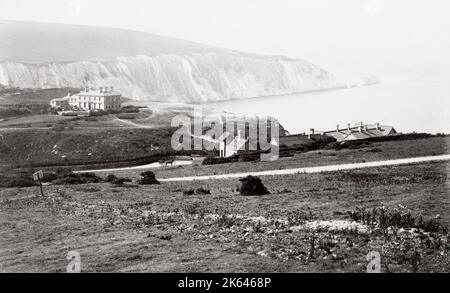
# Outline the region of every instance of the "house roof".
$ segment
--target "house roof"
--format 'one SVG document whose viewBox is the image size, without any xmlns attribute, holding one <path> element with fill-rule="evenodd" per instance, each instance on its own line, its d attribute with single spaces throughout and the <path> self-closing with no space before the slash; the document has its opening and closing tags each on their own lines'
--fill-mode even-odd
<svg viewBox="0 0 450 293">
<path fill-rule="evenodd" d="M 100 90 L 94 90 L 92 89 L 88 91 L 84 91 L 74 95 L 79 96 L 95 96 L 100 97 L 117 96 L 121 96 L 121 94 L 117 92 L 105 91 L 100 92 Z"/>
<path fill-rule="evenodd" d="M 323 134 L 331 136 L 335 138 L 340 141 L 352 138 L 353 139 L 364 139 L 372 137 L 379 137 L 388 135 L 395 130 L 393 126 L 387 126 L 381 125 L 377 129 L 377 125 L 373 125 L 367 124 L 362 127 L 362 131 L 359 130 L 360 126 L 353 127 L 344 129 L 323 132 Z"/>
<path fill-rule="evenodd" d="M 52 101 L 59 102 L 63 102 L 68 100 L 68 97 L 63 97 L 65 98 L 57 98 L 50 100 Z"/>
</svg>

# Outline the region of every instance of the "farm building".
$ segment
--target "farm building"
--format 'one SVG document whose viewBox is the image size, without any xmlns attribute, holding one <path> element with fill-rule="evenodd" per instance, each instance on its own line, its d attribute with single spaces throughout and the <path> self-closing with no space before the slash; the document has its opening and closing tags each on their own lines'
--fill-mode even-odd
<svg viewBox="0 0 450 293">
<path fill-rule="evenodd" d="M 50 106 L 57 108 L 59 104 L 65 103 L 71 106 L 77 110 L 89 111 L 94 110 L 100 110 L 121 109 L 121 94 L 114 91 L 114 87 L 101 87 L 98 89 L 90 89 L 88 86 L 85 90 L 77 94 L 73 95 L 69 92 L 67 96 L 63 98 L 59 99 L 55 99 L 50 102 Z"/>
<path fill-rule="evenodd" d="M 59 108 L 63 109 L 69 107 L 68 97 L 64 98 L 55 99 L 51 100 L 50 104 L 52 108 Z"/>
<path fill-rule="evenodd" d="M 280 146 L 289 147 L 291 147 L 303 145 L 310 143 L 313 141 L 335 141 L 334 139 L 329 136 L 323 134 L 317 133 L 316 134 L 312 128 L 310 134 L 298 134 L 282 136 L 279 137 L 279 142 Z"/>
<path fill-rule="evenodd" d="M 365 124 L 365 126 L 362 122 L 357 125 L 352 127 L 349 123 L 346 128 L 342 129 L 337 124 L 336 130 L 322 132 L 322 134 L 335 138 L 339 142 L 345 141 L 367 139 L 373 137 L 381 137 L 398 134 L 397 133 L 393 126 L 383 126 L 378 123 L 374 124 Z"/>
</svg>

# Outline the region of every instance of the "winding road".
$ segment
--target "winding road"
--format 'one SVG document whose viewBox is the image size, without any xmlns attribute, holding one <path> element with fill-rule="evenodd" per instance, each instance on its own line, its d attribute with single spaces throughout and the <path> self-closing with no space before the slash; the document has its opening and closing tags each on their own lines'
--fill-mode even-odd
<svg viewBox="0 0 450 293">
<path fill-rule="evenodd" d="M 399 159 L 380 161 L 334 165 L 312 167 L 277 170 L 272 170 L 253 172 L 238 173 L 217 175 L 216 175 L 181 177 L 161 179 L 157 179 L 162 182 L 187 181 L 195 181 L 219 179 L 242 178 L 250 175 L 255 176 L 265 176 L 284 175 L 301 173 L 305 174 L 336 171 L 357 169 L 377 167 L 390 166 L 412 164 L 427 162 L 450 161 L 450 154 L 446 155 L 420 157 Z"/>
</svg>

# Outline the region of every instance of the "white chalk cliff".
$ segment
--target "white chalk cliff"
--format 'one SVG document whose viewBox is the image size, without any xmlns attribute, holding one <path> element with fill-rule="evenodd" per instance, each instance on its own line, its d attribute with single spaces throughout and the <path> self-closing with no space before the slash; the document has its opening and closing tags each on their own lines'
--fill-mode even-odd
<svg viewBox="0 0 450 293">
<path fill-rule="evenodd" d="M 163 101 L 170 102 L 205 102 L 301 92 L 306 91 L 331 89 L 341 86 L 330 73 L 318 66 L 306 61 L 279 56 L 267 56 L 222 49 L 189 42 L 142 33 L 121 30 L 63 25 L 35 24 L 6 21 L 0 22 L 0 48 L 0 85 L 4 86 L 28 88 L 85 87 L 113 86 L 125 96 L 135 100 Z"/>
</svg>

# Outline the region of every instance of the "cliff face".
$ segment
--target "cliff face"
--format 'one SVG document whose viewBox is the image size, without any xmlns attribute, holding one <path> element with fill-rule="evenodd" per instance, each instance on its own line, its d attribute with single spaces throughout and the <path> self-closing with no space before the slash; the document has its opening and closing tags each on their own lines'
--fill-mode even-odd
<svg viewBox="0 0 450 293">
<path fill-rule="evenodd" d="M 266 56 L 232 51 L 150 34 L 113 29 L 7 21 L 0 24 L 0 85 L 27 88 L 92 87 L 113 86 L 125 96 L 132 99 L 144 101 L 189 102 L 204 102 L 283 94 L 305 91 L 330 89 L 340 86 L 334 77 L 322 68 L 305 61 L 276 56 Z"/>
<path fill-rule="evenodd" d="M 79 87 L 87 85 L 96 87 L 108 85 L 113 86 L 125 96 L 137 100 L 167 101 L 174 102 L 204 102 L 254 97 L 332 88 L 338 86 L 337 80 L 326 71 L 308 62 L 280 57 L 267 57 L 244 55 L 237 53 L 211 53 L 195 53 L 187 55 L 162 55 L 152 56 L 140 55 L 125 57 L 118 57 L 105 61 L 56 62 L 40 64 L 9 62 L 0 63 L 0 84 L 9 86 L 29 88 Z"/>
</svg>

